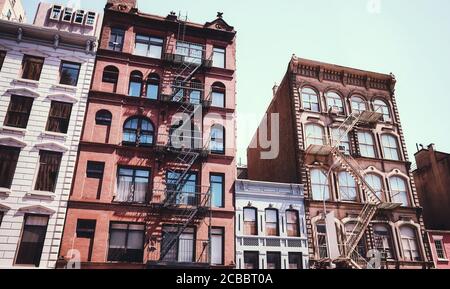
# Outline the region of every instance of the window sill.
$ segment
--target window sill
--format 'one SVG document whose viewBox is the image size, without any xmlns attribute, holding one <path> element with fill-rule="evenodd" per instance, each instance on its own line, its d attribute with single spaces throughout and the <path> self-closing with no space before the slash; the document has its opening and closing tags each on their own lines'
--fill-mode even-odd
<svg viewBox="0 0 450 289">
<path fill-rule="evenodd" d="M 0 127 L 1 132 L 2 131 L 6 131 L 18 133 L 24 135 L 27 133 L 27 129 L 14 127 L 7 126 L 4 126 Z"/>
<path fill-rule="evenodd" d="M 65 139 L 67 138 L 67 134 L 63 133 L 53 132 L 49 131 L 45 131 L 41 133 L 42 136 L 51 137 L 53 137 Z"/>
<path fill-rule="evenodd" d="M 52 87 L 52 88 L 66 91 L 76 92 L 77 88 L 77 86 L 66 85 L 62 84 L 54 84 Z"/>
<path fill-rule="evenodd" d="M 0 188 L 0 195 L 4 195 L 9 196 L 12 192 L 12 190 L 7 188 Z"/>
<path fill-rule="evenodd" d="M 444 262 L 448 263 L 449 261 L 449 259 L 437 259 L 437 262 Z"/>
<path fill-rule="evenodd" d="M 43 191 L 31 191 L 27 193 L 26 192 L 26 196 L 31 197 L 45 198 L 49 198 L 53 199 L 55 197 L 55 193 L 51 192 Z"/>
<path fill-rule="evenodd" d="M 18 79 L 13 80 L 13 83 L 16 84 L 24 84 L 33 86 L 37 87 L 39 85 L 39 81 L 37 80 L 33 80 L 20 78 Z"/>
</svg>

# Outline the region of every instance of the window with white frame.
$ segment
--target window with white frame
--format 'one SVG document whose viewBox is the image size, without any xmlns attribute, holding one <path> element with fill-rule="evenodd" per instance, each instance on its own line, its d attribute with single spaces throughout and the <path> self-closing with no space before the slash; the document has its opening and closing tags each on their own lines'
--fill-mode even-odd
<svg viewBox="0 0 450 289">
<path fill-rule="evenodd" d="M 64 12 L 62 20 L 66 22 L 70 22 L 72 21 L 73 13 L 73 9 L 68 7 L 64 9 Z"/>
<path fill-rule="evenodd" d="M 447 258 L 447 257 L 444 244 L 442 239 L 435 239 L 434 242 L 437 258 L 440 260 L 446 260 Z"/>
<path fill-rule="evenodd" d="M 307 148 L 311 145 L 324 145 L 324 130 L 322 126 L 315 124 L 307 124 L 305 127 L 306 144 L 306 148 Z"/>
<path fill-rule="evenodd" d="M 390 181 L 391 192 L 392 202 L 402 204 L 402 206 L 406 207 L 409 205 L 408 198 L 408 193 L 406 181 L 403 178 L 395 176 L 396 177 L 392 177 L 388 180 Z"/>
<path fill-rule="evenodd" d="M 382 119 L 387 122 L 390 121 L 391 121 L 391 116 L 390 112 L 389 107 L 386 102 L 382 101 L 384 100 L 376 99 L 373 104 L 374 106 L 374 111 L 382 114 L 383 115 Z"/>
<path fill-rule="evenodd" d="M 385 134 L 381 136 L 384 158 L 390 160 L 400 160 L 397 138 L 392 135 L 386 134 Z"/>
<path fill-rule="evenodd" d="M 85 15 L 85 11 L 83 10 L 78 10 L 75 12 L 74 23 L 79 24 L 83 24 Z"/>
<path fill-rule="evenodd" d="M 223 265 L 224 263 L 224 257 L 223 259 L 224 251 L 224 228 L 217 228 L 215 227 L 211 229 L 211 264 L 214 265 Z"/>
<path fill-rule="evenodd" d="M 320 111 L 319 100 L 317 93 L 312 89 L 310 88 L 304 88 L 301 90 L 302 100 L 302 105 L 303 109 L 311 111 L 318 112 Z"/>
<path fill-rule="evenodd" d="M 50 13 L 50 19 L 55 20 L 60 20 L 62 8 L 60 5 L 53 5 L 52 9 Z"/>
<path fill-rule="evenodd" d="M 317 241 L 318 251 L 320 259 L 323 259 L 328 258 L 328 249 L 327 238 L 326 225 L 323 223 L 319 223 L 316 225 L 317 237 Z"/>
<path fill-rule="evenodd" d="M 361 156 L 365 157 L 374 158 L 376 157 L 375 151 L 375 147 L 373 135 L 369 132 L 360 131 L 358 134 L 359 147 Z"/>
<path fill-rule="evenodd" d="M 375 192 L 377 197 L 381 200 L 383 200 L 383 186 L 381 177 L 377 176 L 379 175 L 372 174 L 368 174 L 365 176 L 365 180 L 373 190 Z"/>
<path fill-rule="evenodd" d="M 94 12 L 88 12 L 87 15 L 86 21 L 86 25 L 90 26 L 94 26 L 96 17 L 96 13 Z"/>
<path fill-rule="evenodd" d="M 393 247 L 392 236 L 390 228 L 386 225 L 382 224 L 377 224 L 373 226 L 373 231 L 374 245 L 375 249 L 382 253 L 382 257 L 383 259 L 387 259 L 389 260 L 394 258 L 393 251 Z"/>
<path fill-rule="evenodd" d="M 312 194 L 313 200 L 329 200 L 330 198 L 329 187 L 329 183 L 327 175 L 321 170 L 319 169 L 314 169 L 310 171 L 311 177 L 311 184 Z"/>
<path fill-rule="evenodd" d="M 163 48 L 163 44 L 164 40 L 161 38 L 149 36 L 141 35 L 136 35 L 135 44 L 135 54 L 137 55 L 144 56 L 152 58 L 161 59 Z"/>
<path fill-rule="evenodd" d="M 357 199 L 357 188 L 356 183 L 352 176 L 348 173 L 348 172 L 344 171 L 338 174 L 339 189 L 340 197 L 341 195 L 341 200 L 346 201 L 356 201 Z"/>
<path fill-rule="evenodd" d="M 364 111 L 367 111 L 367 105 L 366 101 L 362 98 L 358 96 L 353 96 L 351 99 L 352 112 L 355 112 L 360 113 Z"/>
<path fill-rule="evenodd" d="M 404 259 L 407 261 L 421 261 L 421 260 L 418 243 L 416 230 L 409 226 L 401 226 L 400 229 L 401 240 L 403 251 Z"/>
<path fill-rule="evenodd" d="M 340 146 L 344 148 L 344 154 L 350 155 L 351 152 L 350 147 L 350 139 L 348 133 L 347 135 L 345 129 L 334 128 L 332 129 L 331 130 L 331 135 L 333 142 L 333 144 L 335 144 L 339 143 L 339 147 Z"/>
<path fill-rule="evenodd" d="M 328 92 L 327 95 L 327 101 L 328 109 L 335 109 L 340 114 L 344 114 L 344 109 L 343 102 L 341 98 L 337 93 L 333 92 Z"/>
</svg>

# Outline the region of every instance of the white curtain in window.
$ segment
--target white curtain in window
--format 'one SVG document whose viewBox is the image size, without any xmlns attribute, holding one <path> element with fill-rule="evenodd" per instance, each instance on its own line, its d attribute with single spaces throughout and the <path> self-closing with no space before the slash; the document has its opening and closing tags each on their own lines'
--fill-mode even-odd
<svg viewBox="0 0 450 289">
<path fill-rule="evenodd" d="M 128 202 L 130 201 L 130 197 L 132 186 L 132 177 L 124 176 L 119 176 L 119 179 L 117 191 L 116 201 L 121 202 Z"/>
<path fill-rule="evenodd" d="M 212 230 L 211 243 L 211 263 L 214 265 L 219 265 L 223 263 L 223 231 L 214 229 Z"/>
</svg>

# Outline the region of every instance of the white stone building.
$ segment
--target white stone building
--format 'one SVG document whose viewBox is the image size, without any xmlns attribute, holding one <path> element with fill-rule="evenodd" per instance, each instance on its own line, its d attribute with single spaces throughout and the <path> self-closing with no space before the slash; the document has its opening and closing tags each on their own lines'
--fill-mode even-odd
<svg viewBox="0 0 450 289">
<path fill-rule="evenodd" d="M 303 186 L 298 184 L 290 184 L 274 183 L 246 180 L 237 180 L 235 187 L 236 217 L 236 269 L 305 269 L 309 267 L 309 257 L 305 223 L 305 214 L 303 190 Z"/>
<path fill-rule="evenodd" d="M 0 20 L 0 268 L 23 267 L 54 268 L 57 260 L 76 160 L 89 89 L 94 66 L 96 37 L 67 32 L 40 26 Z"/>
</svg>

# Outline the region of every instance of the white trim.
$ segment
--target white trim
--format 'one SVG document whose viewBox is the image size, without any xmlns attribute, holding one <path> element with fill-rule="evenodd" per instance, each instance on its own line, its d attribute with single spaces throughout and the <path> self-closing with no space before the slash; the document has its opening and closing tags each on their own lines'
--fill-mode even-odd
<svg viewBox="0 0 450 289">
<path fill-rule="evenodd" d="M 7 137 L 0 137 L 0 145 L 16 147 L 21 148 L 23 148 L 27 146 L 27 143 L 20 140 L 14 137 L 9 136 Z"/>
<path fill-rule="evenodd" d="M 0 129 L 0 131 L 9 132 L 18 133 L 24 135 L 26 134 L 28 130 L 23 128 L 12 127 L 8 126 L 1 126 Z"/>
<path fill-rule="evenodd" d="M 0 212 L 5 212 L 10 210 L 11 208 L 8 206 L 0 204 Z"/>
<path fill-rule="evenodd" d="M 67 139 L 65 138 L 67 138 L 67 134 L 63 133 L 53 132 L 49 131 L 45 131 L 41 133 L 41 136 L 46 137 L 50 137 L 55 138 L 53 137 L 59 138 Z"/>
<path fill-rule="evenodd" d="M 56 196 L 54 192 L 40 191 L 33 190 L 33 191 L 28 192 L 27 191 L 26 196 L 30 197 L 47 198 L 54 198 Z"/>
<path fill-rule="evenodd" d="M 48 216 L 55 214 L 53 213 L 57 212 L 49 208 L 40 205 L 36 205 L 34 206 L 29 206 L 18 209 L 18 212 L 25 213 L 37 214 L 50 215 Z"/>
<path fill-rule="evenodd" d="M 4 195 L 9 196 L 12 192 L 12 190 L 7 188 L 0 187 L 0 195 Z M 0 212 L 1 210 L 1 206 L 2 206 L 0 203 Z"/>
<path fill-rule="evenodd" d="M 44 143 L 36 144 L 35 147 L 40 150 L 45 150 L 59 152 L 63 152 L 63 153 L 69 150 L 70 149 L 66 146 L 55 142 L 46 142 Z"/>
<path fill-rule="evenodd" d="M 45 58 L 50 57 L 50 55 L 41 51 L 41 50 L 34 49 L 28 48 L 24 48 L 19 50 L 22 54 L 33 56 L 39 57 L 43 57 Z"/>
<path fill-rule="evenodd" d="M 78 57 L 73 55 L 61 55 L 61 56 L 56 57 L 62 61 L 74 62 L 76 63 L 83 64 L 88 62 L 89 60 L 85 58 Z"/>
<path fill-rule="evenodd" d="M 59 90 L 68 91 L 75 93 L 77 90 L 77 86 L 74 86 L 61 84 L 57 83 L 59 84 L 53 84 L 51 88 L 55 90 Z"/>
<path fill-rule="evenodd" d="M 68 94 L 62 93 L 60 94 L 56 94 L 48 95 L 47 98 L 54 101 L 58 101 L 67 103 L 71 103 L 74 104 L 78 102 L 78 98 L 77 100 L 74 96 Z"/>
<path fill-rule="evenodd" d="M 39 85 L 39 81 L 27 79 L 22 78 L 18 78 L 13 80 L 12 83 L 18 85 L 24 85 L 38 87 Z"/>
<path fill-rule="evenodd" d="M 17 95 L 22 96 L 36 98 L 40 97 L 40 94 L 27 88 L 14 88 L 6 90 L 5 94 L 13 95 Z M 18 81 L 22 81 L 20 80 L 15 80 Z M 24 80 L 27 81 L 29 80 Z"/>
</svg>

